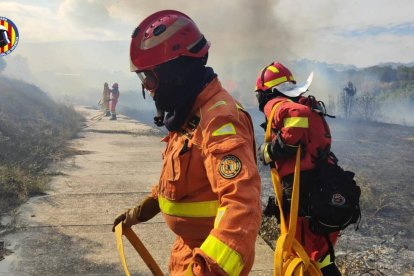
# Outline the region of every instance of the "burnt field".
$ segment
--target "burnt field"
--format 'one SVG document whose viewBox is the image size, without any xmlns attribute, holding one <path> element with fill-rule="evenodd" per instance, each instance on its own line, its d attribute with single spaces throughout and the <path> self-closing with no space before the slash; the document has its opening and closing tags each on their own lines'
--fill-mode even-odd
<svg viewBox="0 0 414 276">
<path fill-rule="evenodd" d="M 337 155 L 344 168 L 354 171 L 363 189 L 362 201 L 364 214 L 364 218 L 361 229 L 361 233 L 366 234 L 375 233 L 379 236 L 395 235 L 401 235 L 411 240 L 414 235 L 414 204 L 413 200 L 414 194 L 413 184 L 414 172 L 414 128 L 390 124 L 370 123 L 354 123 L 341 120 L 330 120 L 333 138 L 333 150 Z"/>
<path fill-rule="evenodd" d="M 412 242 L 414 235 L 414 180 L 414 127 L 409 127 L 391 124 L 350 121 L 337 118 L 328 120 L 333 138 L 332 150 L 339 159 L 339 164 L 345 169 L 355 172 L 357 183 L 361 186 L 362 192 L 361 199 L 362 219 L 357 233 L 352 225 L 342 233 L 342 237 L 338 243 L 337 250 L 338 260 L 345 275 L 414 275 L 414 246 Z M 267 201 L 267 196 L 274 195 L 268 168 L 258 165 L 262 179 L 262 201 L 264 205 Z M 263 129 L 256 128 L 257 145 L 263 142 Z"/>
</svg>

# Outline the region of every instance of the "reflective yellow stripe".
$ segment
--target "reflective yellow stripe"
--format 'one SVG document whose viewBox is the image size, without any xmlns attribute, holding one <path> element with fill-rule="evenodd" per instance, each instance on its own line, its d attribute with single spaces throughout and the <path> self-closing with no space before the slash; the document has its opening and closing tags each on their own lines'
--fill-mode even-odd
<svg viewBox="0 0 414 276">
<path fill-rule="evenodd" d="M 275 66 L 271 65 L 272 66 L 268 66 L 267 69 L 268 70 L 272 71 L 274 73 L 278 73 L 279 71 Z"/>
<path fill-rule="evenodd" d="M 209 108 L 208 107 L 208 111 L 210 111 L 215 108 L 222 105 L 226 105 L 227 104 L 226 101 L 222 100 L 217 102 Z"/>
<path fill-rule="evenodd" d="M 210 234 L 200 247 L 200 249 L 204 252 L 211 258 L 216 261 L 219 266 L 227 273 L 232 276 L 233 275 L 239 275 L 243 268 L 244 264 L 242 258 L 237 251 L 234 250 L 218 239 L 211 235 Z"/>
<path fill-rule="evenodd" d="M 224 125 L 215 130 L 212 134 L 212 136 L 216 136 L 227 135 L 236 134 L 236 130 L 233 124 L 234 123 L 228 123 Z"/>
<path fill-rule="evenodd" d="M 317 264 L 318 268 L 321 269 L 324 267 L 325 267 L 331 264 L 332 263 L 334 262 L 331 261 L 330 254 L 329 254 L 322 260 L 324 261 L 318 261 Z"/>
<path fill-rule="evenodd" d="M 285 77 L 281 77 L 264 83 L 264 85 L 267 87 L 271 87 L 275 86 L 279 84 L 287 81 L 287 77 L 283 76 Z"/>
<path fill-rule="evenodd" d="M 289 118 L 285 118 L 284 121 L 284 127 L 288 128 L 289 127 L 306 128 L 310 127 L 309 126 L 308 122 L 308 118 L 306 117 L 291 117 Z"/>
<path fill-rule="evenodd" d="M 214 228 L 218 228 L 218 226 L 221 220 L 222 219 L 227 208 L 228 207 L 221 207 L 219 208 L 218 208 L 216 217 L 214 223 Z"/>
<path fill-rule="evenodd" d="M 3 52 L 7 52 L 9 49 L 8 43 L 7 46 L 6 44 L 3 48 Z M 3 25 L 7 30 L 8 28 L 9 23 L 8 22 L 4 22 Z"/>
<path fill-rule="evenodd" d="M 236 107 L 239 109 L 244 110 L 244 109 L 240 104 L 236 103 Z"/>
<path fill-rule="evenodd" d="M 181 203 L 183 202 L 174 202 L 162 197 L 158 197 L 159 205 L 162 212 L 169 215 L 187 217 L 215 217 L 219 206 L 218 200 L 197 202 Z"/>
<path fill-rule="evenodd" d="M 194 276 L 193 269 L 192 270 L 193 266 L 193 263 L 191 263 L 187 268 L 183 275 L 184 276 Z"/>
</svg>

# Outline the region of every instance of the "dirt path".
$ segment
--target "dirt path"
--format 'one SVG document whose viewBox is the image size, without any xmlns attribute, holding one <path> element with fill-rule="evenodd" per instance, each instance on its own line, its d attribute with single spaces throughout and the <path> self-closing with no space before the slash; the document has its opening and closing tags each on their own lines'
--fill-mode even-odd
<svg viewBox="0 0 414 276">
<path fill-rule="evenodd" d="M 123 210 L 134 205 L 148 194 L 152 185 L 157 182 L 161 165 L 161 152 L 163 144 L 159 142 L 160 134 L 153 128 L 121 115 L 117 121 L 110 121 L 104 116 L 101 120 L 97 110 L 80 107 L 79 111 L 87 118 L 87 127 L 70 144 L 81 153 L 60 163 L 51 170 L 60 173 L 51 180 L 51 189 L 46 195 L 33 198 L 21 207 L 17 216 L 19 230 L 2 238 L 5 242 L 6 247 L 14 252 L 0 262 L 0 275 L 124 275 L 116 249 L 115 238 L 111 230 L 113 218 Z M 167 271 L 169 251 L 174 238 L 172 233 L 166 226 L 160 214 L 149 222 L 141 224 L 133 228 L 160 265 L 163 271 Z M 258 237 L 256 262 L 251 275 L 272 275 L 273 251 Z M 152 275 L 143 263 L 126 241 L 126 251 L 127 261 L 132 275 Z"/>
</svg>

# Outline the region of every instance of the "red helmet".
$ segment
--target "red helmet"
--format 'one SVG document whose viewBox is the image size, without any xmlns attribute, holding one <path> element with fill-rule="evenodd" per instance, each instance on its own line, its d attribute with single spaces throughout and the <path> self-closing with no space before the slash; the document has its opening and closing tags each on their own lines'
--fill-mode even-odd
<svg viewBox="0 0 414 276">
<path fill-rule="evenodd" d="M 289 69 L 288 69 L 280 63 L 275 61 L 261 70 L 259 73 L 256 83 L 255 91 L 265 91 L 270 89 L 273 87 L 285 82 L 290 82 L 296 85 L 296 82 L 292 74 Z"/>
<path fill-rule="evenodd" d="M 116 88 L 117 90 L 119 86 L 118 83 L 114 82 L 116 83 L 113 83 L 112 88 L 115 89 Z"/>
<path fill-rule="evenodd" d="M 180 12 L 173 10 L 163 10 L 155 13 L 143 20 L 135 30 L 132 36 L 130 47 L 130 51 L 131 71 L 138 71 L 151 70 L 156 66 L 179 57 L 179 56 L 202 57 L 207 54 L 210 44 L 204 37 L 190 17 Z"/>
</svg>

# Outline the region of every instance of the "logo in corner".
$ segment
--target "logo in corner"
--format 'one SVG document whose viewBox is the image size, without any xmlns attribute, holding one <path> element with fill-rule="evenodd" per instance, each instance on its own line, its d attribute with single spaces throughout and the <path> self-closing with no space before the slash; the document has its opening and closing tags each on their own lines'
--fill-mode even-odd
<svg viewBox="0 0 414 276">
<path fill-rule="evenodd" d="M 227 155 L 225 156 L 224 156 L 219 165 L 219 171 L 220 175 L 224 178 L 229 179 L 233 178 L 238 175 L 241 170 L 242 164 L 239 158 L 233 155 Z"/>
<path fill-rule="evenodd" d="M 3 17 L 0 16 L 0 56 L 4 56 L 9 54 L 16 48 L 19 41 L 19 34 L 18 30 L 16 26 L 10 19 Z"/>
</svg>

